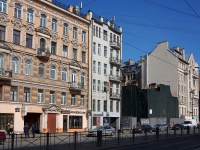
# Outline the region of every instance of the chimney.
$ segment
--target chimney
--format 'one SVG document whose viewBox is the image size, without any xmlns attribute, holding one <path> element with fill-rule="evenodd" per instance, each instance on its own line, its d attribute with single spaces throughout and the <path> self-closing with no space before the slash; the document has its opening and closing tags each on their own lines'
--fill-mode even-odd
<svg viewBox="0 0 200 150">
<path fill-rule="evenodd" d="M 120 25 L 118 28 L 121 33 L 122 31 L 122 27 Z"/>
<path fill-rule="evenodd" d="M 73 12 L 73 6 L 71 5 L 68 6 L 68 11 Z"/>
<path fill-rule="evenodd" d="M 100 21 L 103 22 L 103 16 L 100 16 Z"/>
<path fill-rule="evenodd" d="M 110 26 L 110 22 L 111 21 L 107 20 L 107 25 Z"/>
<path fill-rule="evenodd" d="M 92 16 L 93 15 L 91 10 L 89 10 L 86 16 L 86 19 L 91 20 Z"/>
<path fill-rule="evenodd" d="M 177 46 L 173 48 L 176 50 L 179 51 L 179 47 Z"/>
</svg>

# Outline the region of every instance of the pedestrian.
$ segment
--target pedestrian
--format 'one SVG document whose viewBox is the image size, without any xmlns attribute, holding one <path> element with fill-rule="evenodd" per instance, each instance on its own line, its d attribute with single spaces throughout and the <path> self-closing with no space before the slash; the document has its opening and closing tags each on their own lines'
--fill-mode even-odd
<svg viewBox="0 0 200 150">
<path fill-rule="evenodd" d="M 25 138 L 28 137 L 29 139 L 29 132 L 28 134 L 29 130 L 29 127 L 27 122 L 24 127 Z"/>
<path fill-rule="evenodd" d="M 13 128 L 14 128 L 13 122 L 10 122 L 9 129 L 10 134 L 14 133 L 13 132 Z"/>
<path fill-rule="evenodd" d="M 36 128 L 34 124 L 32 124 L 32 132 L 33 138 L 35 138 L 35 134 Z"/>
<path fill-rule="evenodd" d="M 9 136 L 10 134 L 10 123 L 8 123 L 7 126 L 7 132 Z"/>
</svg>

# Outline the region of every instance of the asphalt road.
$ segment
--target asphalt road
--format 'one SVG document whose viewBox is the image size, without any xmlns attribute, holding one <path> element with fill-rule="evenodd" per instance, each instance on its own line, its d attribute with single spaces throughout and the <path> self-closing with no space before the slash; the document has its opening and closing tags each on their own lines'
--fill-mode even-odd
<svg viewBox="0 0 200 150">
<path fill-rule="evenodd" d="M 116 148 L 115 150 L 200 150 L 200 135 L 194 135 L 196 136 L 191 136 L 180 138 L 169 140 L 155 142 L 149 143 L 145 143 L 132 146 L 120 148 Z"/>
</svg>

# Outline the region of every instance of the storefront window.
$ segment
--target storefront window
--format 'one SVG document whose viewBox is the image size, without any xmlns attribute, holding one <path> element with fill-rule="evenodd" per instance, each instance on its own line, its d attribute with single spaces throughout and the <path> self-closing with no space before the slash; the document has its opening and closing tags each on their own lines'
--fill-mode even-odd
<svg viewBox="0 0 200 150">
<path fill-rule="evenodd" d="M 82 128 L 82 116 L 69 116 L 69 128 Z"/>
<path fill-rule="evenodd" d="M 12 114 L 2 114 L 4 113 L 0 114 L 0 130 L 4 130 L 7 131 L 8 130 L 6 125 L 9 123 L 13 123 L 14 115 Z"/>
</svg>

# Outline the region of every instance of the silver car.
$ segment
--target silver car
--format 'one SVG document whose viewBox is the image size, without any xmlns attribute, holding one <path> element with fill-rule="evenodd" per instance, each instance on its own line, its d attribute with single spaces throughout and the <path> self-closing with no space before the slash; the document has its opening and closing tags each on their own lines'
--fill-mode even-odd
<svg viewBox="0 0 200 150">
<path fill-rule="evenodd" d="M 115 128 L 114 128 L 110 126 L 101 126 L 97 127 L 91 131 L 90 130 L 87 136 L 97 136 L 97 131 L 102 131 L 102 135 L 109 135 L 113 136 L 115 133 Z"/>
<path fill-rule="evenodd" d="M 159 131 L 166 131 L 168 126 L 168 125 L 164 123 L 159 123 L 161 124 L 157 124 L 153 126 L 152 131 L 154 131 L 155 133 L 157 126 L 159 129 Z"/>
</svg>

